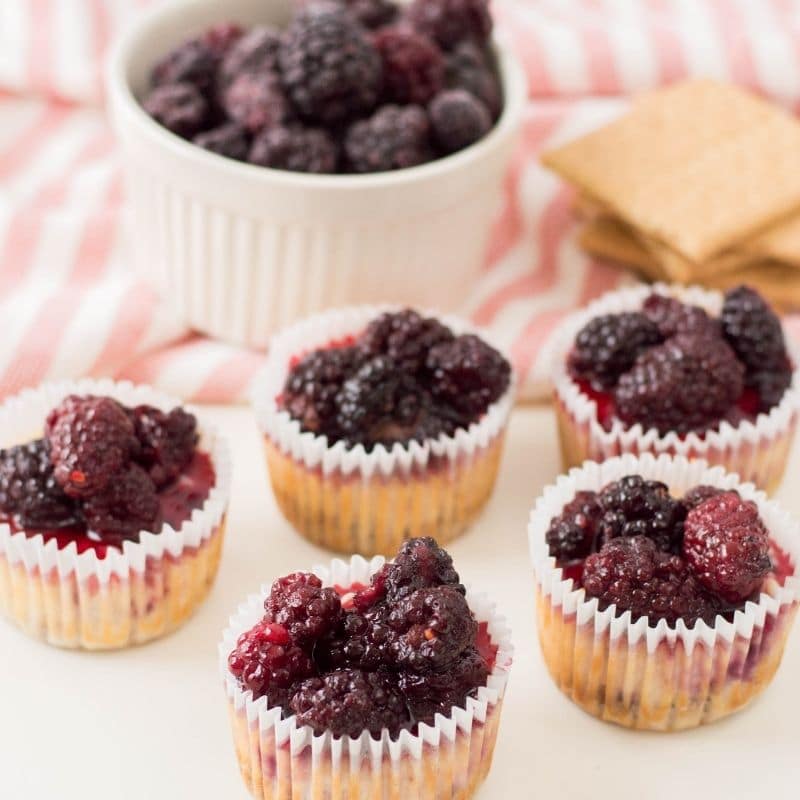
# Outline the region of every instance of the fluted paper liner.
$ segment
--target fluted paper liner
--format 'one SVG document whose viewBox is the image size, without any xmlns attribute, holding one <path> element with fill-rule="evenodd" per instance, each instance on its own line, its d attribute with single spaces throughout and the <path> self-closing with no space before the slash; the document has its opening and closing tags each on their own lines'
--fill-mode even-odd
<svg viewBox="0 0 800 800">
<path fill-rule="evenodd" d="M 588 462 L 545 489 L 532 512 L 529 525 L 530 550 L 534 568 L 538 631 L 542 652 L 553 680 L 566 695 L 592 715 L 627 727 L 662 731 L 690 728 L 717 720 L 743 707 L 768 685 L 782 659 L 785 642 L 797 610 L 800 587 L 796 572 L 800 559 L 800 525 L 762 492 L 722 468 L 680 457 L 629 454 L 600 463 Z M 547 549 L 546 532 L 550 522 L 580 490 L 597 490 L 630 473 L 665 482 L 676 497 L 699 484 L 737 490 L 744 499 L 754 501 L 774 543 L 791 559 L 793 571 L 781 587 L 774 578 L 767 579 L 757 602 L 748 602 L 728 621 L 720 615 L 712 626 L 700 620 L 690 627 L 680 620 L 671 629 L 663 619 L 653 626 L 645 616 L 632 622 L 630 610 L 617 616 L 614 604 L 601 612 L 598 601 L 566 578 Z"/>
<path fill-rule="evenodd" d="M 672 433 L 661 436 L 655 428 L 645 429 L 640 423 L 627 428 L 620 420 L 614 420 L 608 431 L 599 423 L 596 402 L 583 393 L 567 372 L 567 358 L 579 329 L 599 315 L 639 310 L 650 293 L 663 294 L 703 308 L 714 316 L 719 316 L 723 301 L 722 293 L 697 288 L 657 284 L 653 286 L 639 286 L 608 293 L 582 311 L 569 316 L 551 337 L 544 357 L 548 360 L 553 381 L 562 457 L 565 468 L 581 465 L 584 460 L 600 461 L 625 453 L 667 453 L 702 459 L 722 466 L 771 493 L 780 485 L 792 444 L 800 405 L 800 356 L 787 333 L 786 340 L 795 368 L 792 383 L 779 404 L 751 421 L 744 421 L 736 426 L 724 421 L 714 430 L 682 436 Z"/>
<path fill-rule="evenodd" d="M 327 312 L 289 328 L 273 342 L 268 360 L 255 385 L 253 404 L 259 426 L 265 435 L 266 454 L 272 486 L 281 511 L 299 532 L 314 543 L 339 552 L 393 555 L 407 538 L 432 534 L 445 544 L 466 530 L 488 502 L 496 481 L 507 422 L 513 402 L 514 384 L 469 429 L 459 429 L 454 435 L 386 447 L 380 444 L 368 453 L 361 444 L 351 448 L 341 441 L 329 446 L 327 437 L 302 431 L 300 423 L 277 405 L 293 358 L 362 332 L 369 322 L 391 307 L 358 307 Z M 456 333 L 474 332 L 465 322 L 445 316 L 441 320 Z"/>
<path fill-rule="evenodd" d="M 260 594 L 251 596 L 230 620 L 219 648 L 220 667 L 226 689 L 237 757 L 243 778 L 253 796 L 265 800 L 300 798 L 307 800 L 347 800 L 358 797 L 434 800 L 471 798 L 490 769 L 507 680 L 514 654 L 509 630 L 487 597 L 468 590 L 466 598 L 477 620 L 487 624 L 489 636 L 498 649 L 493 670 L 475 698 L 468 698 L 464 708 L 453 707 L 450 716 L 437 715 L 432 725 L 420 724 L 417 734 L 405 730 L 393 741 L 385 730 L 378 739 L 366 732 L 356 739 L 315 734 L 310 727 L 298 725 L 295 715 L 283 719 L 279 708 L 268 708 L 266 698 L 253 699 L 252 692 L 242 690 L 226 664 L 239 636 L 264 616 L 264 601 L 271 587 L 263 586 Z M 381 556 L 368 561 L 358 555 L 347 562 L 335 559 L 329 567 L 313 569 L 326 585 L 348 587 L 356 583 L 367 584 L 371 575 L 385 563 Z"/>
<path fill-rule="evenodd" d="M 53 539 L 45 543 L 42 535 L 27 537 L 23 531 L 13 534 L 7 524 L 0 524 L 0 611 L 29 634 L 51 644 L 69 648 L 112 649 L 143 643 L 174 630 L 192 614 L 211 588 L 219 564 L 230 485 L 231 466 L 227 445 L 214 429 L 200 423 L 200 449 L 210 455 L 217 478 L 202 508 L 196 509 L 178 531 L 167 525 L 157 534 L 142 532 L 139 542 L 124 541 L 121 550 L 110 546 L 104 559 L 91 550 L 79 554 L 75 542 L 61 549 Z M 4 447 L 41 437 L 48 412 L 69 394 L 108 395 L 129 406 L 148 404 L 168 411 L 181 403 L 146 387 L 106 380 L 50 383 L 10 398 L 0 408 L 0 441 Z"/>
</svg>

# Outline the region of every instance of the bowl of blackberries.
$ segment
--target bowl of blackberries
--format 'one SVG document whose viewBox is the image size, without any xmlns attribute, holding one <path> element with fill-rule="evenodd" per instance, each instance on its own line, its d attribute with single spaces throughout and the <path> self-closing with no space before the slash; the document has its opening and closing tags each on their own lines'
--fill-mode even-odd
<svg viewBox="0 0 800 800">
<path fill-rule="evenodd" d="M 521 125 L 527 90 L 521 66 L 494 25 L 487 0 L 170 0 L 143 16 L 117 43 L 109 65 L 108 80 L 112 119 L 124 152 L 135 263 L 169 296 L 177 313 L 197 329 L 240 343 L 262 347 L 275 330 L 303 316 L 334 305 L 391 301 L 457 310 L 481 266 L 491 228 L 501 205 L 503 178 Z"/>
</svg>

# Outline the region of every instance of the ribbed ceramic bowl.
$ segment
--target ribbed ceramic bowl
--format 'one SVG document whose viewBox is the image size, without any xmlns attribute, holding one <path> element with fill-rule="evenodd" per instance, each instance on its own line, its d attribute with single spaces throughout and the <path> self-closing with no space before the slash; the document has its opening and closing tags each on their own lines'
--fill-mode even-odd
<svg viewBox="0 0 800 800">
<path fill-rule="evenodd" d="M 519 63 L 498 37 L 494 41 L 505 94 L 504 112 L 495 127 L 483 140 L 457 154 L 415 168 L 382 174 L 317 176 L 266 169 L 217 156 L 178 138 L 150 118 L 139 105 L 153 64 L 174 45 L 217 22 L 233 19 L 248 27 L 259 22 L 284 26 L 290 17 L 291 0 L 173 0 L 144 16 L 117 44 L 109 64 L 108 84 L 113 123 L 123 148 L 132 223 L 131 250 L 137 266 L 167 294 L 179 314 L 195 329 L 241 344 L 264 346 L 274 331 L 302 317 L 332 306 L 384 302 L 455 309 L 461 305 L 478 271 L 501 198 L 503 177 L 522 121 L 527 85 Z"/>
</svg>

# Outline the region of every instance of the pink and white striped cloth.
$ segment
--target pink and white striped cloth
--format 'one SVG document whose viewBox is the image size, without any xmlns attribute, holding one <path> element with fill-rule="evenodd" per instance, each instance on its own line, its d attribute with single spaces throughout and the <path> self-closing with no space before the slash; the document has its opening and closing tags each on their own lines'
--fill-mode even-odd
<svg viewBox="0 0 800 800">
<path fill-rule="evenodd" d="M 123 256 L 122 185 L 114 141 L 102 111 L 102 61 L 110 40 L 144 7 L 160 0 L 2 0 L 0 7 L 0 320 L 0 397 L 49 379 L 82 375 L 113 376 L 146 382 L 195 402 L 234 402 L 244 399 L 262 356 L 191 334 L 175 319 L 169 306 L 127 270 Z M 522 142 L 508 176 L 505 206 L 486 258 L 485 272 L 466 310 L 478 323 L 491 327 L 513 354 L 526 398 L 537 398 L 544 388 L 539 349 L 551 328 L 569 311 L 621 282 L 620 272 L 584 257 L 575 243 L 568 190 L 538 164 L 538 152 L 605 122 L 625 109 L 627 95 L 696 74 L 734 80 L 800 111 L 800 0 L 496 0 L 497 17 L 517 45 L 530 81 L 530 101 Z"/>
</svg>

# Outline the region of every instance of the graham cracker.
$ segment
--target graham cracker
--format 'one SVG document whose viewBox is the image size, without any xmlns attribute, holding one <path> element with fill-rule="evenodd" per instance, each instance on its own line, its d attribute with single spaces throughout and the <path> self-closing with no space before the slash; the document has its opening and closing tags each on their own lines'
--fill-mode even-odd
<svg viewBox="0 0 800 800">
<path fill-rule="evenodd" d="M 785 112 L 733 86 L 709 80 L 693 80 L 653 93 L 635 104 L 627 115 L 603 128 L 544 155 L 542 162 L 603 204 L 638 231 L 667 246 L 690 262 L 701 263 L 786 217 L 800 206 L 800 124 Z"/>
</svg>

